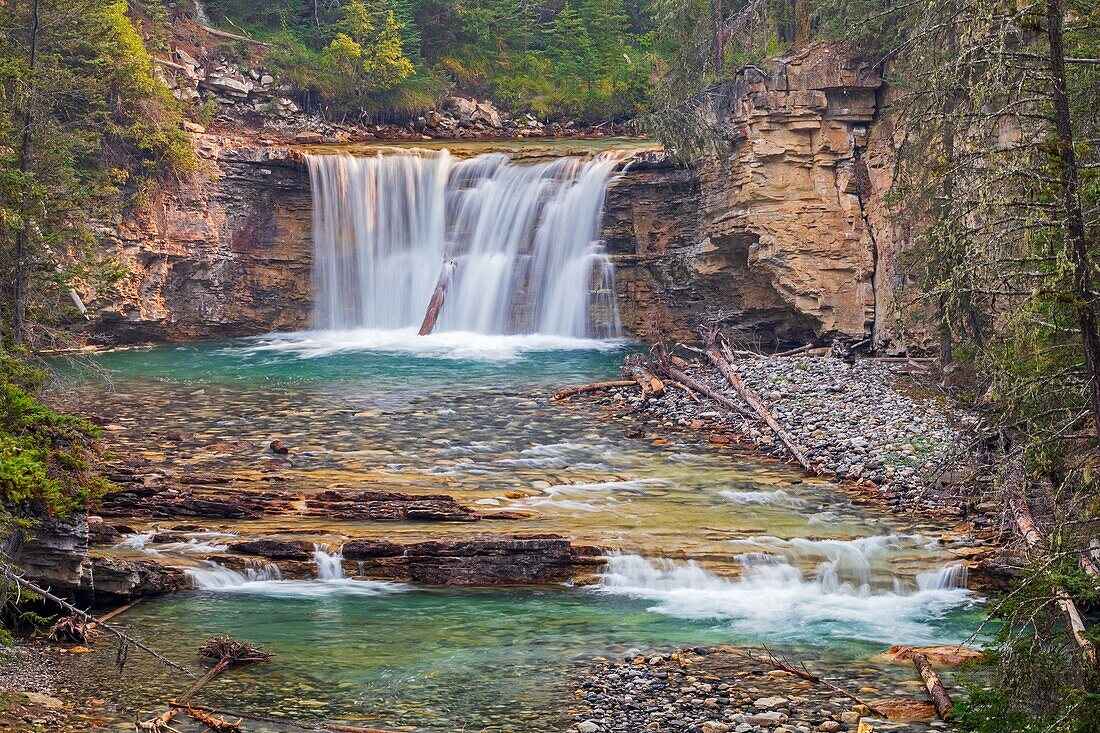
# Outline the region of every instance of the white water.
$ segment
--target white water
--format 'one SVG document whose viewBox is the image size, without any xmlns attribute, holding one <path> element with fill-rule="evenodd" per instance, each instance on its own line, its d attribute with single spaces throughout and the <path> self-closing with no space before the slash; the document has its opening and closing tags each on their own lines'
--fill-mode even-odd
<svg viewBox="0 0 1100 733">
<path fill-rule="evenodd" d="M 597 238 L 606 188 L 623 153 L 604 153 L 591 157 L 566 157 L 523 165 L 498 152 L 458 161 L 446 151 L 401 150 L 362 158 L 345 155 L 308 155 L 313 192 L 315 327 L 325 330 L 384 330 L 418 328 L 446 263 L 454 263 L 436 332 L 465 331 L 481 334 L 533 333 L 573 338 L 616 337 L 620 333 L 612 267 Z"/>
<path fill-rule="evenodd" d="M 317 566 L 317 576 L 320 581 L 337 581 L 344 580 L 345 577 L 342 566 L 343 559 L 342 550 L 330 554 L 325 546 L 319 545 L 315 545 L 313 558 L 314 562 Z"/>
<path fill-rule="evenodd" d="M 193 587 L 200 590 L 314 598 L 333 596 L 377 596 L 406 591 L 410 587 L 397 583 L 378 581 L 363 581 L 345 578 L 342 568 L 342 552 L 329 553 L 323 546 L 316 545 L 313 558 L 317 568 L 317 580 L 309 581 L 282 580 L 278 566 L 271 564 L 250 568 L 243 572 L 230 569 L 214 561 L 204 561 L 200 567 L 188 567 L 185 571 Z"/>
<path fill-rule="evenodd" d="M 488 361 L 512 361 L 526 354 L 549 351 L 594 350 L 611 351 L 621 348 L 624 342 L 616 339 L 589 339 L 537 334 L 512 335 L 475 333 L 464 331 L 435 332 L 427 336 L 418 336 L 416 326 L 394 330 L 362 329 L 343 331 L 329 330 L 274 334 L 255 339 L 248 348 L 234 347 L 233 351 L 253 354 L 284 353 L 300 358 L 315 358 L 344 353 L 368 351 L 442 359 Z"/>
<path fill-rule="evenodd" d="M 788 507 L 802 506 L 806 502 L 780 489 L 772 491 L 742 491 L 724 490 L 719 492 L 719 496 L 732 503 L 740 505 L 766 505 Z"/>
<path fill-rule="evenodd" d="M 915 584 L 894 576 L 893 590 L 873 591 L 870 585 L 847 582 L 833 568 L 823 567 L 810 579 L 783 557 L 749 554 L 742 556 L 742 574 L 735 578 L 720 576 L 691 561 L 684 562 L 627 555 L 612 556 L 598 586 L 598 591 L 656 602 L 651 610 L 679 618 L 722 620 L 740 634 L 763 639 L 810 640 L 831 636 L 895 643 L 939 643 L 933 623 L 952 609 L 971 603 L 975 597 L 965 589 L 965 569 L 955 565 L 915 576 Z"/>
</svg>

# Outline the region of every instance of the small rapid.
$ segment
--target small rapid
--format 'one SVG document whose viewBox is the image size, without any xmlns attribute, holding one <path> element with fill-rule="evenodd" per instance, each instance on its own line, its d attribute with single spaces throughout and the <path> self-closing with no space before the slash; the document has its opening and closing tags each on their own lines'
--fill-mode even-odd
<svg viewBox="0 0 1100 733">
<path fill-rule="evenodd" d="M 885 571 L 873 578 L 869 558 L 854 559 L 860 553 L 858 543 L 848 552 L 836 552 L 836 560 L 822 562 L 809 576 L 792 563 L 793 558 L 750 551 L 739 556 L 740 574 L 734 578 L 716 574 L 693 560 L 683 561 L 626 554 L 611 555 L 597 587 L 597 592 L 655 602 L 650 610 L 676 618 L 697 620 L 708 619 L 724 622 L 737 636 L 762 640 L 818 641 L 829 636 L 894 644 L 936 643 L 951 639 L 937 635 L 936 623 L 953 610 L 972 605 L 977 599 L 966 587 L 966 567 L 954 563 L 907 578 Z"/>
<path fill-rule="evenodd" d="M 206 560 L 197 566 L 184 568 L 192 587 L 198 590 L 220 592 L 233 592 L 277 596 L 288 596 L 304 598 L 322 598 L 332 596 L 381 596 L 406 591 L 411 588 L 402 584 L 382 581 L 369 581 L 346 578 L 342 566 L 343 559 L 341 551 L 330 552 L 325 546 L 315 545 L 313 558 L 317 576 L 315 580 L 284 580 L 278 566 L 272 563 L 257 564 L 242 571 L 231 569 L 213 560 Z"/>
</svg>

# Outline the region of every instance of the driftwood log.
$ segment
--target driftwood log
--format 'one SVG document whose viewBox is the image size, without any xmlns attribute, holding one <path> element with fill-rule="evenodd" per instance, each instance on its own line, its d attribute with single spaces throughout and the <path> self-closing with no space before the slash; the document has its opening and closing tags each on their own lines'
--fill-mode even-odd
<svg viewBox="0 0 1100 733">
<path fill-rule="evenodd" d="M 954 704 L 938 676 L 933 669 L 928 659 L 924 654 L 914 651 L 911 656 L 914 666 L 922 678 L 931 697 L 935 709 L 940 718 L 946 721 L 951 717 Z"/>
<path fill-rule="evenodd" d="M 447 290 L 452 278 L 455 265 L 454 261 L 445 260 L 436 287 L 430 300 L 419 332 L 419 336 L 426 336 L 433 332 L 445 300 Z"/>
<path fill-rule="evenodd" d="M 175 709 L 170 709 L 160 715 L 148 721 L 135 720 L 135 730 L 140 731 L 148 731 L 151 733 L 162 733 L 166 732 L 171 733 L 176 730 L 169 725 L 179 713 Z"/>
<path fill-rule="evenodd" d="M 770 428 L 791 455 L 803 468 L 812 473 L 820 475 L 822 471 L 819 467 L 811 463 L 802 449 L 790 434 L 783 428 L 757 395 L 744 382 L 733 367 L 732 361 L 721 353 L 713 342 L 707 347 L 706 354 L 738 394 Z"/>
<path fill-rule="evenodd" d="M 709 398 L 727 409 L 744 417 L 750 417 L 754 416 L 746 408 L 726 395 L 712 388 L 684 372 L 675 365 L 671 358 L 665 357 L 652 362 L 648 365 L 655 374 L 662 375 L 668 381 L 677 383 Z"/>
<path fill-rule="evenodd" d="M 555 392 L 553 396 L 555 400 L 562 400 L 580 394 L 597 391 L 601 391 L 616 388 L 637 386 L 635 380 L 615 380 L 613 381 L 600 382 L 565 388 Z"/>
</svg>

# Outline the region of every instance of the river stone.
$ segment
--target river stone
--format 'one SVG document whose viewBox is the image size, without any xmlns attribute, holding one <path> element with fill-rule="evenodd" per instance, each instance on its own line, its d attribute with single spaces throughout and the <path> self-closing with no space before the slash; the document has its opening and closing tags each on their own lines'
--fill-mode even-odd
<svg viewBox="0 0 1100 733">
<path fill-rule="evenodd" d="M 759 726 L 773 727 L 788 720 L 788 715 L 774 711 L 770 711 L 747 716 L 744 721 L 750 725 Z"/>
<path fill-rule="evenodd" d="M 313 547 L 304 542 L 267 539 L 258 539 L 232 544 L 229 549 L 234 552 L 241 554 L 266 557 L 275 560 L 283 559 L 298 560 L 305 560 L 313 556 Z"/>
<path fill-rule="evenodd" d="M 786 698 L 777 696 L 775 697 L 766 697 L 755 700 L 753 704 L 756 708 L 766 710 L 777 708 L 784 705 L 788 702 Z"/>
</svg>

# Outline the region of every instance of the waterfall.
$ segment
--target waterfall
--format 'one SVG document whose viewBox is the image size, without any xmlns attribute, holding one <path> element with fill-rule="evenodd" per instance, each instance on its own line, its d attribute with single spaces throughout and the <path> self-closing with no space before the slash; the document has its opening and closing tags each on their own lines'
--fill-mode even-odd
<svg viewBox="0 0 1100 733">
<path fill-rule="evenodd" d="M 209 560 L 202 562 L 201 566 L 185 568 L 185 573 L 193 587 L 202 590 L 220 590 L 240 588 L 250 583 L 276 582 L 281 580 L 281 574 L 279 569 L 274 563 L 252 563 L 243 572 L 231 569 L 213 560 Z"/>
<path fill-rule="evenodd" d="M 605 191 L 624 152 L 607 152 L 587 157 L 564 157 L 524 164 L 496 152 L 460 161 L 444 151 L 391 150 L 368 157 L 345 155 L 307 155 L 313 195 L 315 326 L 322 329 L 401 329 L 419 326 L 441 275 L 450 278 L 436 331 L 466 331 L 487 334 L 533 333 L 578 338 L 606 338 L 620 335 L 613 268 L 598 238 Z"/>
<path fill-rule="evenodd" d="M 317 578 L 322 581 L 336 581 L 345 579 L 342 564 L 343 558 L 342 549 L 331 554 L 324 545 L 315 544 L 313 558 L 317 568 Z"/>
</svg>

